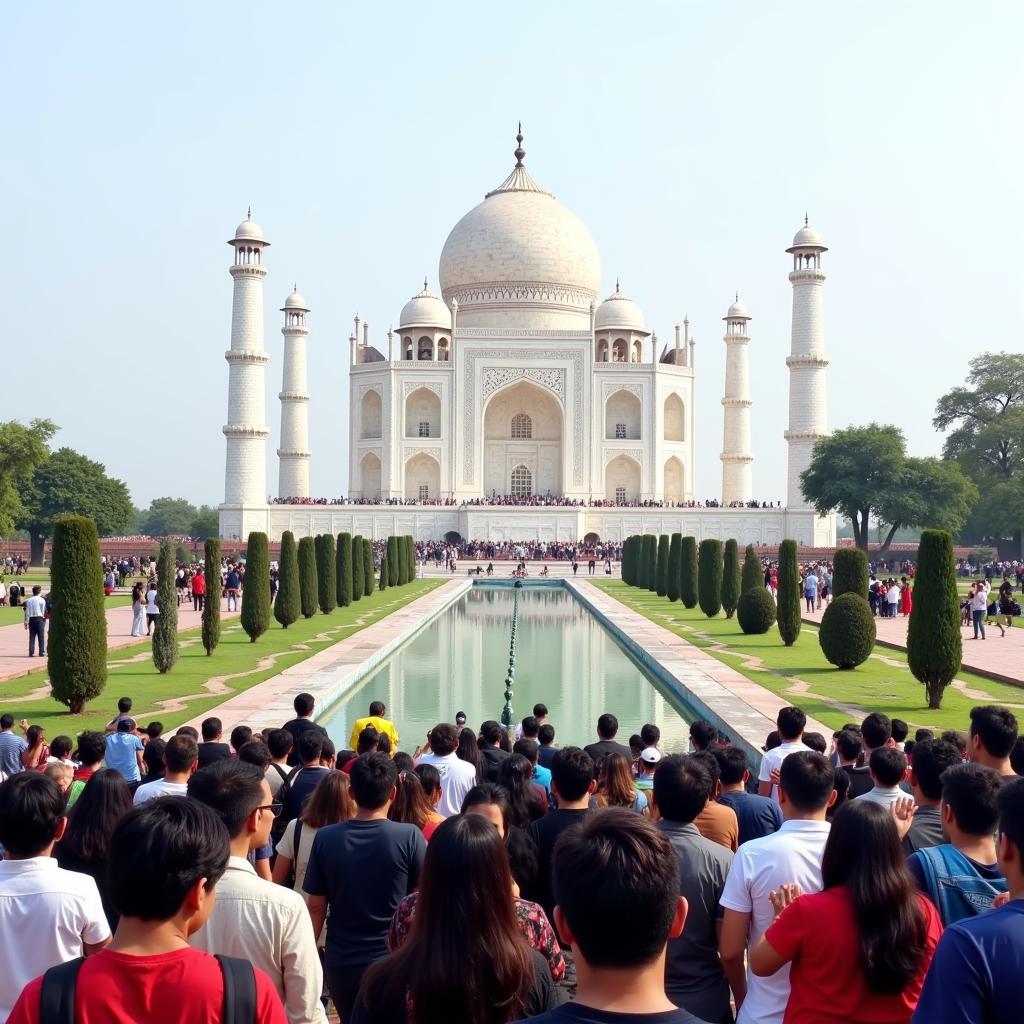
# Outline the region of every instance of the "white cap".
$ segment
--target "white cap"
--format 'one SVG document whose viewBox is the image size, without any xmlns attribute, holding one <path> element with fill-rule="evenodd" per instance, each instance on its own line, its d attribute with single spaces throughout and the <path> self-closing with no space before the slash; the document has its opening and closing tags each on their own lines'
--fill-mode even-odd
<svg viewBox="0 0 1024 1024">
<path fill-rule="evenodd" d="M 657 764 L 662 758 L 662 753 L 655 747 L 647 747 L 641 752 L 640 757 L 642 761 L 648 764 Z"/>
</svg>

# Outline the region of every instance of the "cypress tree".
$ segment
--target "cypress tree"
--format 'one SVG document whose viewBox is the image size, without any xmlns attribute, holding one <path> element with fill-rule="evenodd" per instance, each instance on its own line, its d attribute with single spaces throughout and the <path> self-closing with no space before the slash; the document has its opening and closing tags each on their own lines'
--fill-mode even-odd
<svg viewBox="0 0 1024 1024">
<path fill-rule="evenodd" d="M 387 537 L 386 547 L 388 566 L 388 581 L 390 586 L 394 587 L 398 585 L 399 570 L 399 538 L 395 535 L 391 535 Z"/>
<path fill-rule="evenodd" d="M 641 589 L 647 589 L 647 569 L 646 546 L 646 535 L 638 535 L 636 543 L 636 560 L 635 575 L 636 581 L 635 586 Z"/>
<path fill-rule="evenodd" d="M 792 540 L 784 540 L 780 546 L 779 553 L 777 607 L 777 623 L 780 635 L 786 647 L 792 646 L 799 636 L 801 629 L 801 585 L 797 555 L 797 543 Z"/>
<path fill-rule="evenodd" d="M 336 606 L 337 589 L 336 572 L 336 549 L 333 535 L 328 533 L 317 538 L 318 546 L 317 574 L 318 578 L 318 602 L 320 610 L 323 614 L 330 614 Z"/>
<path fill-rule="evenodd" d="M 868 590 L 868 568 L 867 555 L 862 549 L 854 548 L 839 548 L 833 557 L 832 596 L 837 597 L 844 593 L 851 592 L 867 600 Z"/>
<path fill-rule="evenodd" d="M 352 603 L 353 595 L 352 542 L 351 533 L 343 532 L 338 536 L 337 561 L 337 588 L 338 604 L 343 607 L 347 607 Z"/>
<path fill-rule="evenodd" d="M 680 585 L 682 550 L 682 537 L 680 533 L 671 534 L 667 574 L 667 598 L 674 603 L 680 599 Z"/>
<path fill-rule="evenodd" d="M 682 537 L 682 549 L 680 583 L 680 594 L 682 603 L 688 609 L 693 609 L 698 604 L 698 563 L 696 539 L 692 536 Z"/>
<path fill-rule="evenodd" d="M 386 545 L 382 558 L 380 570 L 378 590 L 383 591 L 389 586 L 388 577 L 388 556 Z"/>
<path fill-rule="evenodd" d="M 157 567 L 157 602 L 160 612 L 154 626 L 152 641 L 152 653 L 154 663 L 161 675 L 170 670 L 177 662 L 179 651 L 177 636 L 177 609 L 175 585 L 176 569 L 175 550 L 173 542 L 166 539 L 161 541 Z"/>
<path fill-rule="evenodd" d="M 667 597 L 668 586 L 669 540 L 669 535 L 661 534 L 658 540 L 656 563 L 656 580 L 655 589 L 658 596 Z"/>
<path fill-rule="evenodd" d="M 220 572 L 221 554 L 220 540 L 216 538 L 207 538 L 204 544 L 204 561 L 205 595 L 202 617 L 202 642 L 207 655 L 211 655 L 219 643 L 221 628 L 221 597 L 222 585 Z"/>
<path fill-rule="evenodd" d="M 298 557 L 296 543 L 292 531 L 286 531 L 282 534 L 279 564 L 279 584 L 274 606 L 274 616 L 284 629 L 297 620 L 301 613 L 301 601 Z"/>
<path fill-rule="evenodd" d="M 403 535 L 396 538 L 397 546 L 398 572 L 397 586 L 404 586 L 409 582 L 408 569 L 409 565 L 408 548 L 408 538 Z"/>
<path fill-rule="evenodd" d="M 645 545 L 646 578 L 648 591 L 656 593 L 657 587 L 658 538 L 654 535 L 645 535 L 644 541 Z"/>
<path fill-rule="evenodd" d="M 317 611 L 318 588 L 315 543 L 314 538 L 309 536 L 300 538 L 298 546 L 298 558 L 300 601 L 300 607 L 303 617 L 307 619 L 312 617 Z"/>
<path fill-rule="evenodd" d="M 622 582 L 628 585 L 633 585 L 631 560 L 633 547 L 634 537 L 629 535 L 623 543 L 621 552 L 620 569 Z"/>
<path fill-rule="evenodd" d="M 700 608 L 708 618 L 716 617 L 722 608 L 721 599 L 723 574 L 722 545 L 719 540 L 709 539 L 701 542 L 698 561 L 698 597 Z"/>
<path fill-rule="evenodd" d="M 746 545 L 745 556 L 742 568 L 741 587 L 741 595 L 753 589 L 764 589 L 764 575 L 762 565 L 753 545 Z"/>
<path fill-rule="evenodd" d="M 363 562 L 361 557 L 362 545 L 362 535 L 355 535 L 352 542 L 353 590 L 353 601 L 358 601 L 362 598 L 364 590 L 363 569 Z"/>
<path fill-rule="evenodd" d="M 245 574 L 243 578 L 242 608 L 239 622 L 253 643 L 269 628 L 271 614 L 270 591 L 270 577 L 268 539 L 265 533 L 252 531 L 248 538 Z"/>
<path fill-rule="evenodd" d="M 721 596 L 721 604 L 727 619 L 731 619 L 735 611 L 741 592 L 741 582 L 737 543 L 735 539 L 730 539 L 725 542 Z"/>
<path fill-rule="evenodd" d="M 409 568 L 408 573 L 409 582 L 415 581 L 417 573 L 416 566 L 416 551 L 415 540 L 412 535 L 408 535 Z"/>
<path fill-rule="evenodd" d="M 51 565 L 52 616 L 49 625 L 48 670 L 52 696 L 73 714 L 79 714 L 84 710 L 86 702 L 103 692 L 107 676 L 107 634 L 104 604 L 103 577 L 97 529 L 93 520 L 79 516 L 62 516 L 55 521 Z"/>
<path fill-rule="evenodd" d="M 909 667 L 914 676 L 924 684 L 929 709 L 940 709 L 944 690 L 960 669 L 962 657 L 962 638 L 960 628 L 960 612 L 951 533 L 926 528 L 922 532 L 917 556 L 912 608 L 909 619 L 907 638 L 907 654 Z"/>
<path fill-rule="evenodd" d="M 363 577 L 365 596 L 369 596 L 373 594 L 376 586 L 376 579 L 374 567 L 374 560 L 372 544 L 370 540 L 363 538 Z"/>
</svg>

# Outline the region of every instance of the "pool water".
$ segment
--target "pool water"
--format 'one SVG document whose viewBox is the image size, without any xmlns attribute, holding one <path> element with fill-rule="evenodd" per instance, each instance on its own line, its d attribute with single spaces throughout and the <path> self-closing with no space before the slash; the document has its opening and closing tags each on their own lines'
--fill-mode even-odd
<svg viewBox="0 0 1024 1024">
<path fill-rule="evenodd" d="M 565 587 L 528 585 L 520 589 L 513 705 L 517 722 L 531 713 L 535 702 L 545 703 L 556 732 L 555 745 L 583 745 L 596 739 L 596 720 L 605 711 L 615 714 L 620 722 L 618 740 L 623 743 L 645 723 L 653 722 L 661 728 L 663 750 L 677 752 L 688 749 L 688 723 L 697 716 L 629 654 L 597 619 Z M 441 721 L 454 722 L 457 711 L 465 711 L 468 725 L 476 730 L 486 719 L 500 720 L 504 702 L 504 680 L 508 662 L 514 591 L 510 586 L 477 584 L 362 680 L 320 718 L 339 749 L 347 746 L 354 719 L 366 715 L 370 701 L 382 700 L 401 737 L 400 749 L 411 751 L 425 740 L 428 730 Z"/>
</svg>

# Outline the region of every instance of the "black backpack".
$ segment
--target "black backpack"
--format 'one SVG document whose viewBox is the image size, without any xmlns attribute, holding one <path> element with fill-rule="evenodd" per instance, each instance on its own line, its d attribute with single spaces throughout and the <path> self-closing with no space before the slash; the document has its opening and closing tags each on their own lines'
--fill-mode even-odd
<svg viewBox="0 0 1024 1024">
<path fill-rule="evenodd" d="M 248 960 L 225 956 L 218 954 L 216 958 L 222 970 L 224 989 L 222 1024 L 252 1024 L 256 1021 L 257 999 L 254 969 Z M 39 1024 L 75 1024 L 75 994 L 77 978 L 84 958 L 78 958 L 50 968 L 43 976 L 40 1000 Z"/>
</svg>

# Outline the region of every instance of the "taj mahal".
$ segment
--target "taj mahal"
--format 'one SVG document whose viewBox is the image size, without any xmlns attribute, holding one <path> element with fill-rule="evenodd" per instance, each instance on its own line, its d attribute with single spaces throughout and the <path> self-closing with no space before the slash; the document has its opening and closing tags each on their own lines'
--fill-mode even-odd
<svg viewBox="0 0 1024 1024">
<path fill-rule="evenodd" d="M 373 537 L 410 533 L 419 540 L 617 541 L 636 533 L 673 533 L 774 546 L 787 537 L 809 546 L 835 545 L 835 519 L 818 516 L 801 495 L 799 479 L 827 425 L 822 255 L 828 250 L 806 219 L 788 249 L 793 300 L 789 378 L 787 505 L 766 508 L 753 501 L 748 351 L 751 316 L 737 298 L 723 316 L 726 353 L 721 444 L 698 436 L 694 415 L 696 346 L 686 319 L 665 343 L 647 326 L 642 309 L 616 285 L 602 301 L 602 258 L 586 226 L 528 173 L 520 130 L 512 172 L 454 225 L 440 253 L 438 297 L 428 283 L 403 306 L 395 329 L 376 345 L 357 316 L 349 344 L 349 495 L 324 504 L 310 501 L 307 348 L 310 308 L 296 289 L 284 301 L 278 497 L 268 499 L 264 296 L 268 241 L 250 213 L 229 242 L 234 252 L 226 443 L 225 495 L 220 510 L 221 537 L 240 540 L 256 529 L 277 540 L 286 529 L 298 536 L 347 531 Z M 723 469 L 719 504 L 694 501 L 694 460 L 716 451 Z"/>
</svg>

